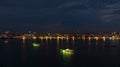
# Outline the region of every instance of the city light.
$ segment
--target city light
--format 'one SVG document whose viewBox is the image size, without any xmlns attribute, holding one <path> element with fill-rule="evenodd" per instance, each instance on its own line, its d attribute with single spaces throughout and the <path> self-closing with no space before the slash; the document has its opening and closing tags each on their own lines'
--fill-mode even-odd
<svg viewBox="0 0 120 67">
<path fill-rule="evenodd" d="M 82 39 L 85 40 L 86 39 L 84 35 L 82 35 Z"/>
<path fill-rule="evenodd" d="M 49 39 L 52 40 L 52 36 L 49 36 Z"/>
<path fill-rule="evenodd" d="M 66 40 L 70 39 L 68 38 L 70 37 L 66 36 Z"/>
<path fill-rule="evenodd" d="M 22 36 L 22 39 L 25 40 L 27 38 L 24 36 Z"/>
<path fill-rule="evenodd" d="M 75 38 L 76 37 L 72 36 L 72 40 L 75 40 Z"/>
<path fill-rule="evenodd" d="M 104 42 L 106 39 L 106 37 L 104 36 L 102 38 Z"/>
<path fill-rule="evenodd" d="M 33 36 L 33 39 L 36 40 L 38 38 L 35 36 Z"/>
<path fill-rule="evenodd" d="M 92 33 L 86 34 L 62 34 L 58 33 L 50 34 L 46 33 L 45 35 L 45 33 L 41 34 L 34 33 L 36 34 L 32 33 L 28 33 L 30 34 L 25 33 L 23 34 L 15 35 L 11 35 L 10 33 L 10 38 L 8 34 L 2 34 L 1 33 L 0 38 L 8 38 L 6 39 L 11 38 L 22 39 L 23 40 L 32 39 L 36 40 L 37 38 L 41 40 L 44 40 L 42 39 L 46 40 L 51 39 L 49 40 L 56 39 L 63 40 L 63 39 L 67 40 L 72 39 L 72 40 L 79 39 L 86 40 L 84 39 L 92 40 L 90 39 L 100 40 L 98 39 L 103 39 L 103 41 L 108 40 L 106 39 L 112 40 L 116 40 L 120 39 L 120 34 L 115 33 L 103 34 L 90 34 Z"/>
<path fill-rule="evenodd" d="M 96 36 L 94 37 L 96 41 L 97 40 L 100 38 Z"/>
<path fill-rule="evenodd" d="M 46 36 L 45 39 L 48 40 L 48 36 Z"/>
<path fill-rule="evenodd" d="M 57 36 L 57 40 L 61 39 L 59 38 L 61 37 Z"/>
<path fill-rule="evenodd" d="M 39 39 L 43 40 L 44 39 L 43 36 L 40 36 Z"/>
<path fill-rule="evenodd" d="M 89 35 L 88 40 L 91 40 L 91 37 Z"/>
</svg>

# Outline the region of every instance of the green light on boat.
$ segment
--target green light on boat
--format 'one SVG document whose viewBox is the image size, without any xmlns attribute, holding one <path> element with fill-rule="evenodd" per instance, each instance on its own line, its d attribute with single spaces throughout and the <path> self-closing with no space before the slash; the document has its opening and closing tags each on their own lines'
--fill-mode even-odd
<svg viewBox="0 0 120 67">
<path fill-rule="evenodd" d="M 66 54 L 66 51 L 64 50 L 61 51 L 63 52 L 61 53 Z"/>
<path fill-rule="evenodd" d="M 74 52 L 74 50 L 68 49 L 61 49 L 60 51 L 62 55 L 72 55 Z"/>
<path fill-rule="evenodd" d="M 39 47 L 40 45 L 41 44 L 33 43 L 34 48 L 35 47 Z"/>
<path fill-rule="evenodd" d="M 70 49 L 60 49 L 60 54 L 63 60 L 64 64 L 68 64 L 70 62 L 72 57 L 74 53 L 74 50 Z"/>
</svg>

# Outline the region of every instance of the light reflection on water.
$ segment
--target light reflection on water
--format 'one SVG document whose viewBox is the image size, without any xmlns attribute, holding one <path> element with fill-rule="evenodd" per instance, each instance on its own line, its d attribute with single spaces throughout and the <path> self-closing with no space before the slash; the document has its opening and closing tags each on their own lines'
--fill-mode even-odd
<svg viewBox="0 0 120 67">
<path fill-rule="evenodd" d="M 11 40 L 1 40 L 0 48 L 1 48 L 6 44 L 8 44 L 7 48 L 4 48 L 4 51 L 0 51 L 4 53 L 2 57 L 2 58 L 6 58 L 7 57 L 8 59 L 5 59 L 3 64 L 4 64 L 8 65 L 6 64 L 11 63 L 9 62 L 4 62 L 11 58 L 11 62 L 12 60 L 11 64 L 14 64 L 14 62 L 19 62 L 18 64 L 19 66 L 19 63 L 24 65 L 25 64 L 29 66 L 28 64 L 31 63 L 30 66 L 36 64 L 36 62 L 38 67 L 41 62 L 42 65 L 42 61 L 46 64 L 53 64 L 53 62 L 56 62 L 54 63 L 62 66 L 67 65 L 69 66 L 69 64 L 76 65 L 80 63 L 85 63 L 82 61 L 86 61 L 85 64 L 88 61 L 93 61 L 90 59 L 93 59 L 95 61 L 94 59 L 99 58 L 101 58 L 103 62 L 104 61 L 108 61 L 105 59 L 110 59 L 108 60 L 112 62 L 115 61 L 117 59 L 119 59 L 119 55 L 120 53 L 118 53 L 120 48 L 120 46 L 118 45 L 120 41 L 118 40 L 91 40 L 93 39 L 87 40 L 81 40 L 75 39 L 65 40 L 59 39 L 51 40 L 46 39 L 36 40 L 14 40 L 9 39 Z M 40 46 L 36 48 L 34 48 L 33 43 L 41 44 L 40 45 Z M 73 51 L 71 51 L 65 52 L 65 49 L 69 49 Z M 11 53 L 13 57 L 12 58 L 9 54 L 6 54 L 10 52 Z M 14 58 L 15 57 L 19 60 L 15 60 Z M 22 58 L 22 61 L 19 59 Z M 99 62 L 100 59 L 98 59 Z M 113 46 L 108 46 L 111 45 Z M 17 56 L 20 55 L 22 56 Z M 7 56 L 5 55 L 9 55 Z M 1 60 L 0 62 L 2 62 Z M 5 52 L 6 51 L 8 52 Z M 17 53 L 18 52 L 20 53 Z M 17 54 L 19 55 L 16 55 Z"/>
</svg>

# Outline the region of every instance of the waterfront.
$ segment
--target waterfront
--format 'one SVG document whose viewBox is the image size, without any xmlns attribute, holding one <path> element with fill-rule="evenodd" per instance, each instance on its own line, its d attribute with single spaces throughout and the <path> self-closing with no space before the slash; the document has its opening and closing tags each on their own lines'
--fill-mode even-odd
<svg viewBox="0 0 120 67">
<path fill-rule="evenodd" d="M 0 60 L 0 66 L 5 67 L 38 67 L 43 66 L 43 67 L 47 66 L 54 67 L 52 66 L 59 67 L 84 67 L 95 66 L 99 67 L 103 66 L 108 67 L 119 67 L 120 59 L 120 41 L 119 39 L 115 40 L 105 39 L 107 40 L 100 39 L 98 40 L 94 39 L 88 40 L 90 39 L 83 40 L 85 39 L 51 39 L 53 40 L 47 39 L 49 40 L 43 39 L 44 40 L 38 39 L 34 40 L 30 39 L 23 40 L 19 39 L 0 39 Z M 37 45 L 38 43 L 38 47 Z"/>
</svg>

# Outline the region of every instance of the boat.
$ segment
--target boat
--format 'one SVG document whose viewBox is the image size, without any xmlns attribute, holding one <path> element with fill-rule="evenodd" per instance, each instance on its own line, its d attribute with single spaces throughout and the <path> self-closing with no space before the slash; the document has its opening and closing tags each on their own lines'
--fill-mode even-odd
<svg viewBox="0 0 120 67">
<path fill-rule="evenodd" d="M 39 47 L 41 45 L 37 43 L 35 43 L 31 44 L 35 47 Z"/>
</svg>

